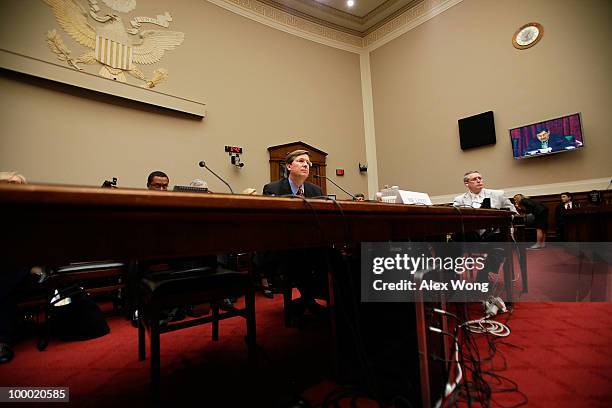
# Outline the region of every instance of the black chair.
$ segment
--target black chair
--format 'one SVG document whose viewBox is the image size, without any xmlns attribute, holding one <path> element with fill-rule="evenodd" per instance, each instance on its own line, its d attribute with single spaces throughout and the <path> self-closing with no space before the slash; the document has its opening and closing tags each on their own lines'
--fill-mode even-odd
<svg viewBox="0 0 612 408">
<path fill-rule="evenodd" d="M 53 309 L 52 302 L 63 288 L 75 288 L 82 287 L 84 291 L 93 296 L 112 296 L 114 309 L 122 308 L 124 282 L 126 271 L 126 265 L 120 262 L 108 261 L 84 262 L 70 264 L 62 267 L 45 269 L 45 274 L 40 280 L 40 284 L 28 286 L 18 304 L 18 308 L 22 310 L 30 310 L 31 319 L 39 321 L 39 316 L 42 312 L 44 319 L 38 326 L 39 336 L 36 347 L 41 351 L 47 347 L 52 329 L 50 322 Z"/>
<path fill-rule="evenodd" d="M 249 357 L 253 356 L 255 349 L 256 328 L 255 321 L 255 298 L 254 289 L 249 272 L 239 272 L 212 266 L 204 266 L 179 271 L 175 270 L 148 274 L 141 278 L 140 283 L 138 325 L 138 354 L 141 361 L 146 358 L 145 331 L 149 333 L 150 344 L 149 348 L 150 354 L 151 386 L 155 396 L 158 392 L 160 381 L 160 334 L 208 323 L 212 323 L 212 341 L 218 341 L 219 320 L 240 316 L 245 319 L 247 328 L 246 341 Z M 175 322 L 160 323 L 164 316 L 164 311 L 175 307 L 210 302 L 212 311 L 212 315 Z M 225 299 L 245 295 L 245 308 L 221 312 L 219 305 Z"/>
<path fill-rule="evenodd" d="M 69 265 L 63 266 L 51 272 L 50 279 L 54 288 L 60 288 L 72 284 L 76 284 L 83 287 L 89 293 L 93 296 L 111 296 L 113 301 L 113 307 L 116 311 L 124 308 L 124 292 L 127 269 L 127 265 L 121 262 L 107 261 L 102 262 L 89 262 L 73 263 Z"/>
</svg>

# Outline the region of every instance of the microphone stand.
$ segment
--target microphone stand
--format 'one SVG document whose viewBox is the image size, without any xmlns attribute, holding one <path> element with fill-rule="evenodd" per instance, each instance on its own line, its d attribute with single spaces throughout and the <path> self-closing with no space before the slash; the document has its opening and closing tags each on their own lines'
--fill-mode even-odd
<svg viewBox="0 0 612 408">
<path fill-rule="evenodd" d="M 357 200 L 355 196 L 349 192 L 345 190 L 336 183 L 327 177 L 325 176 L 315 175 L 312 177 L 317 178 L 321 178 L 325 179 L 329 181 L 334 185 L 351 197 L 352 197 L 353 200 Z"/>
<path fill-rule="evenodd" d="M 222 182 L 228 187 L 232 195 L 234 193 L 230 185 L 212 170 L 208 167 L 207 167 L 205 162 L 204 161 L 200 161 L 199 164 L 200 167 L 204 167 L 205 168 L 209 171 Z"/>
</svg>

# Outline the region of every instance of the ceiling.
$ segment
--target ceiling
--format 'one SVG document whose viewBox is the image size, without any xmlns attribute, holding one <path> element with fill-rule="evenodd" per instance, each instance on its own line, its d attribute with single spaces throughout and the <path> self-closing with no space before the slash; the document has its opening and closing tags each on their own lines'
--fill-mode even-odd
<svg viewBox="0 0 612 408">
<path fill-rule="evenodd" d="M 258 0 L 263 3 L 291 14 L 325 26 L 351 34 L 363 37 L 398 15 L 422 2 L 424 0 L 354 0 L 354 6 L 348 7 L 345 0 Z"/>
</svg>

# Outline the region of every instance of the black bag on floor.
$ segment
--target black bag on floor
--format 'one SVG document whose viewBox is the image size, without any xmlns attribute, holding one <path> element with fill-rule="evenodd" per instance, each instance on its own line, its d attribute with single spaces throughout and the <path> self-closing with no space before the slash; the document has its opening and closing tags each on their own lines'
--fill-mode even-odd
<svg viewBox="0 0 612 408">
<path fill-rule="evenodd" d="M 63 340 L 71 341 L 92 339 L 103 336 L 109 333 L 110 329 L 102 312 L 89 293 L 81 287 L 73 285 L 68 287 L 56 290 L 50 302 L 48 319 L 49 329 L 56 336 Z"/>
</svg>

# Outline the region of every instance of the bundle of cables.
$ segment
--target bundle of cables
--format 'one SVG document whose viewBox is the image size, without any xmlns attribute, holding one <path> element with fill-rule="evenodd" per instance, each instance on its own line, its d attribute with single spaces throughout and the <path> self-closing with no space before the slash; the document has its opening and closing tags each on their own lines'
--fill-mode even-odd
<svg viewBox="0 0 612 408">
<path fill-rule="evenodd" d="M 465 303 L 461 317 L 449 312 L 439 309 L 434 309 L 434 312 L 441 313 L 454 319 L 456 323 L 454 333 L 448 333 L 436 330 L 453 338 L 452 358 L 448 361 L 449 365 L 449 379 L 444 388 L 443 395 L 436 403 L 435 408 L 452 406 L 458 403 L 464 405 L 471 406 L 476 403 L 480 406 L 489 407 L 493 403 L 497 406 L 501 406 L 492 396 L 496 393 L 518 393 L 520 401 L 511 407 L 521 406 L 527 404 L 527 397 L 518 389 L 518 385 L 513 381 L 496 373 L 497 369 L 490 368 L 485 370 L 482 363 L 487 362 L 492 363 L 495 356 L 500 356 L 503 362 L 502 369 L 506 366 L 504 357 L 498 349 L 496 344 L 502 339 L 510 335 L 510 329 L 506 324 L 490 319 L 492 315 L 488 314 L 478 319 L 469 319 L 469 306 Z M 474 333 L 486 335 L 488 350 L 488 355 L 481 355 Z M 509 343 L 503 344 L 513 346 Z"/>
</svg>

